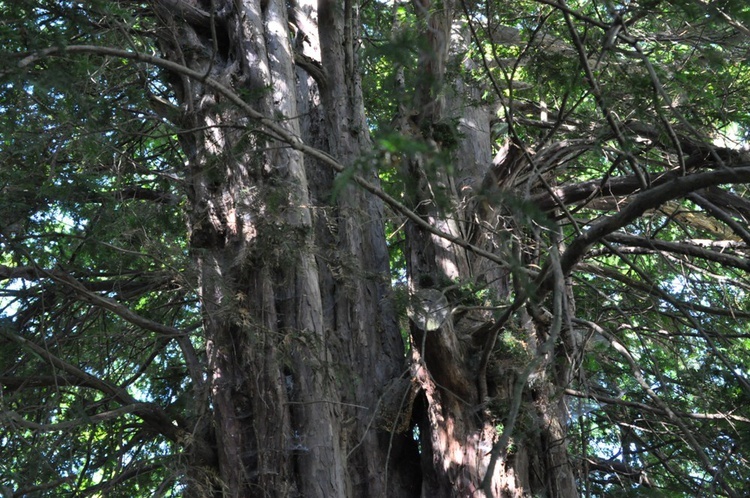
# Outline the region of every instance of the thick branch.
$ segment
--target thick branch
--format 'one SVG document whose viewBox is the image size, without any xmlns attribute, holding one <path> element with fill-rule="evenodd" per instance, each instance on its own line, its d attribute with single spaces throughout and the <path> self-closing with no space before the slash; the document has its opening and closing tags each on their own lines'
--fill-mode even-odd
<svg viewBox="0 0 750 498">
<path fill-rule="evenodd" d="M 706 187 L 729 183 L 750 183 L 750 166 L 744 165 L 741 167 L 727 168 L 675 178 L 668 182 L 648 190 L 634 197 L 632 201 L 619 212 L 595 222 L 585 231 L 571 242 L 568 248 L 561 257 L 561 267 L 567 276 L 572 270 L 585 256 L 590 247 L 606 236 L 634 221 L 650 209 L 654 209 L 666 202 L 686 195 L 692 192 Z M 540 277 L 541 288 L 546 289 L 551 286 L 552 278 L 551 272 L 545 270 Z"/>
<path fill-rule="evenodd" d="M 556 208 L 569 205 L 601 198 L 620 198 L 637 192 L 641 187 L 640 180 L 633 175 L 610 178 L 605 181 L 599 180 L 593 180 L 554 188 L 550 191 L 536 194 L 528 200 L 543 211 L 550 211 Z M 750 202 L 736 195 L 717 188 L 706 189 L 704 196 L 716 204 L 731 210 L 738 215 L 745 217 L 750 216 Z M 683 177 L 684 173 L 680 170 L 673 170 L 655 175 L 645 175 L 651 187 L 659 186 L 677 178 Z"/>
<path fill-rule="evenodd" d="M 576 184 L 553 188 L 551 192 L 544 192 L 531 197 L 530 202 L 544 211 L 550 211 L 558 207 L 603 197 L 619 197 L 631 194 L 641 188 L 641 182 L 633 175 L 628 176 L 611 178 L 604 182 L 600 180 L 593 180 Z M 678 176 L 680 172 L 672 171 L 661 175 L 651 180 L 651 185 L 658 185 Z"/>
<path fill-rule="evenodd" d="M 324 70 L 319 62 L 299 52 L 295 52 L 294 56 L 295 64 L 308 73 L 313 78 L 320 88 L 321 93 L 323 93 L 328 84 L 328 81 Z"/>
</svg>

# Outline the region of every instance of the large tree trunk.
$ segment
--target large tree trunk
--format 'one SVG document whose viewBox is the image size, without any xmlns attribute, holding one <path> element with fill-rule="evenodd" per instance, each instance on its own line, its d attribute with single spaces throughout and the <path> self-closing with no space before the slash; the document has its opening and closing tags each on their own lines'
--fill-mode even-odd
<svg viewBox="0 0 750 498">
<path fill-rule="evenodd" d="M 404 349 L 388 296 L 390 285 L 381 204 L 357 189 L 347 188 L 332 200 L 334 175 L 328 168 L 269 136 L 263 128 L 224 103 L 219 94 L 199 81 L 174 80 L 174 87 L 185 109 L 181 139 L 190 166 L 192 251 L 199 268 L 200 292 L 209 369 L 207 405 L 196 409 L 196 423 L 205 430 L 196 436 L 215 442 L 216 460 L 195 457 L 189 489 L 192 495 L 255 496 L 413 496 L 419 485 L 419 472 L 407 464 L 416 461 L 416 444 L 406 435 L 391 437 L 377 418 L 379 401 L 389 381 L 402 374 Z M 213 10 L 175 9 L 173 2 L 161 2 L 157 11 L 164 22 L 165 51 L 170 58 L 232 87 L 264 115 L 272 118 L 287 131 L 335 157 L 344 164 L 352 164 L 369 146 L 353 49 L 357 22 L 351 2 L 301 2 L 290 7 L 283 0 L 233 2 L 212 1 Z"/>
<path fill-rule="evenodd" d="M 192 496 L 471 496 L 483 490 L 493 496 L 574 496 L 575 487 L 565 448 L 564 414 L 551 375 L 550 354 L 542 350 L 550 327 L 537 308 L 522 309 L 517 327 L 535 368 L 524 368 L 523 359 L 499 356 L 486 324 L 492 317 L 481 311 L 453 314 L 437 330 L 412 322 L 412 369 L 404 370 L 403 346 L 389 296 L 390 281 L 381 202 L 359 188 L 340 183 L 327 165 L 292 148 L 266 127 L 244 115 L 209 84 L 175 75 L 171 81 L 183 109 L 181 141 L 189 167 L 191 250 L 197 263 L 208 366 L 204 405 L 195 407 L 195 440 L 188 490 Z M 164 26 L 163 47 L 167 57 L 230 87 L 284 131 L 354 168 L 370 147 L 361 94 L 355 48 L 358 20 L 352 2 L 283 2 L 279 0 L 236 2 L 214 0 L 206 10 L 165 1 L 156 4 Z M 498 188 L 490 170 L 489 110 L 467 104 L 475 97 L 457 81 L 450 93 L 443 81 L 450 51 L 451 2 L 442 2 L 440 10 L 420 1 L 415 7 L 424 20 L 426 43 L 420 62 L 424 84 L 416 91 L 415 110 L 402 118 L 402 131 L 433 143 L 436 157 L 446 145 L 446 128 L 456 118 L 460 123 L 453 156 L 462 158 L 451 171 L 427 172 L 430 153 L 404 161 L 408 172 L 417 180 L 412 193 L 415 210 L 433 227 L 499 255 L 493 263 L 412 223 L 407 223 L 407 269 L 412 295 L 429 288 L 449 297 L 456 284 L 486 287 L 503 300 L 513 292 L 511 272 L 497 261 L 533 260 L 533 244 L 511 252 L 508 241 L 530 239 L 524 225 L 476 198 L 479 188 Z M 524 393 L 517 418 L 512 407 L 530 373 L 537 379 Z M 500 437 L 502 423 L 513 429 L 512 449 Z M 410 407 L 422 455 L 408 428 Z M 452 198 L 449 208 L 438 200 L 436 191 Z M 556 374 L 564 376 L 568 367 L 557 365 Z M 216 454 L 197 449 L 213 446 Z"/>
<path fill-rule="evenodd" d="M 571 366 L 563 361 L 553 365 L 551 321 L 538 309 L 542 293 L 536 294 L 538 299 L 525 301 L 501 332 L 509 339 L 498 345 L 491 312 L 479 309 L 453 313 L 435 330 L 413 321 L 411 325 L 414 365 L 412 369 L 422 391 L 413 411 L 421 439 L 423 480 L 422 497 L 487 496 L 534 496 L 575 497 L 575 482 L 566 449 L 564 408 L 558 385 L 563 385 Z M 539 244 L 545 243 L 522 212 L 507 207 L 507 201 L 524 194 L 503 190 L 502 169 L 511 170 L 524 163 L 518 151 L 509 145 L 492 161 L 490 127 L 491 109 L 481 103 L 481 89 L 464 84 L 455 74 L 445 83 L 445 69 L 471 63 L 464 59 L 469 43 L 460 22 L 454 23 L 455 6 L 452 1 L 414 2 L 426 31 L 419 67 L 422 85 L 415 90 L 415 108 L 401 119 L 401 130 L 433 145 L 433 152 L 405 159 L 405 172 L 418 180 L 413 191 L 412 205 L 429 225 L 498 257 L 495 262 L 463 245 L 451 243 L 410 221 L 406 225 L 406 254 L 409 291 L 414 297 L 443 295 L 449 311 L 464 305 L 460 288 L 485 289 L 507 307 L 534 283 L 516 268 L 538 264 Z M 570 296 L 564 295 L 557 313 L 572 312 Z M 447 153 L 451 159 L 447 165 L 441 162 Z M 552 236 L 546 244 L 557 244 Z"/>
</svg>

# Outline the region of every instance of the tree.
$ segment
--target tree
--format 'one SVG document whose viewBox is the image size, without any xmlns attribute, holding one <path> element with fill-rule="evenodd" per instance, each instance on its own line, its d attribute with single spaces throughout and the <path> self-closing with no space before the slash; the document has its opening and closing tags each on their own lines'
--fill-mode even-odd
<svg viewBox="0 0 750 498">
<path fill-rule="evenodd" d="M 488 496 L 739 495 L 748 479 L 750 368 L 748 272 L 750 163 L 746 149 L 750 9 L 739 1 L 564 2 L 554 1 L 471 2 L 462 0 L 395 2 L 159 0 L 137 3 L 99 0 L 80 4 L 25 0 L 0 3 L 5 47 L 2 52 L 0 204 L 0 341 L 1 488 L 5 495 L 220 496 Z"/>
</svg>

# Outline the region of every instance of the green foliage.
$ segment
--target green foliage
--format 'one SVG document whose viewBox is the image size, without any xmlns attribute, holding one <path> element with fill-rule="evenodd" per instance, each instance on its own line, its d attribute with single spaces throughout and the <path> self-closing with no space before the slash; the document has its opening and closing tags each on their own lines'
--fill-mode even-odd
<svg viewBox="0 0 750 498">
<path fill-rule="evenodd" d="M 27 383 L 2 385 L 0 484 L 21 493 L 37 486 L 41 493 L 80 495 L 84 491 L 119 496 L 147 496 L 160 486 L 167 495 L 177 488 L 180 463 L 174 459 L 176 449 L 161 436 L 145 429 L 141 418 L 132 413 L 96 418 L 101 413 L 116 413 L 124 402 L 89 385 L 7 338 L 16 336 L 45 346 L 45 351 L 142 401 L 169 406 L 191 389 L 180 352 L 172 341 L 140 327 L 85 300 L 61 275 L 71 275 L 86 291 L 115 301 L 148 320 L 178 328 L 196 328 L 194 281 L 188 268 L 181 196 L 175 172 L 183 161 L 175 145 L 173 130 L 149 108 L 144 90 L 157 75 L 115 58 L 66 56 L 32 63 L 22 71 L 4 71 L 0 88 L 0 124 L 4 131 L 0 151 L 0 244 L 4 266 L 30 269 L 3 283 L 0 311 L 3 323 L 1 369 L 5 378 L 27 378 Z M 0 6 L 0 29 L 6 42 L 0 55 L 6 68 L 18 67 L 19 53 L 73 42 L 122 45 L 121 35 L 101 27 L 112 19 L 142 30 L 148 21 L 136 20 L 114 4 L 90 1 L 86 9 L 59 2 L 3 2 Z"/>
<path fill-rule="evenodd" d="M 33 59 L 31 52 L 75 43 L 159 53 L 157 22 L 141 5 L 113 2 L 0 1 L 0 130 L 0 401 L 0 483 L 22 494 L 136 496 L 179 495 L 185 468 L 181 446 L 149 428 L 137 413 L 116 413 L 125 403 L 115 395 L 71 375 L 46 355 L 52 355 L 136 399 L 162 408 L 171 419 L 187 427 L 199 423 L 183 344 L 111 311 L 114 303 L 148 321 L 186 332 L 200 360 L 205 355 L 186 225 L 189 173 L 185 167 L 186 133 L 177 124 L 181 109 L 158 110 L 154 103 L 174 104 L 165 72 L 114 57 L 71 54 Z M 540 271 L 553 265 L 551 246 L 563 251 L 599 222 L 638 205 L 640 193 L 659 185 L 661 173 L 688 175 L 747 165 L 746 143 L 750 134 L 750 76 L 747 32 L 750 10 L 744 0 L 615 2 L 569 1 L 567 11 L 542 1 L 467 2 L 468 17 L 457 16 L 454 32 L 471 39 L 465 50 L 452 52 L 443 86 L 420 71 L 419 58 L 427 49 L 424 20 L 406 3 L 364 2 L 360 11 L 362 90 L 374 147 L 336 177 L 329 199 L 333 204 L 354 187 L 353 175 L 379 179 L 382 189 L 440 230 L 454 221 L 462 238 L 504 260 L 494 267 L 465 247 L 472 273 L 455 280 L 429 275 L 456 309 L 455 323 L 469 315 L 489 321 L 516 296 L 529 294 L 538 328 L 555 307 L 547 292 L 536 302 Z M 715 185 L 698 193 L 711 201 L 684 194 L 649 210 L 575 257 L 561 337 L 548 364 L 550 379 L 569 361 L 567 383 L 548 395 L 560 400 L 568 388 L 570 451 L 575 461 L 615 463 L 646 471 L 650 487 L 610 469 L 578 475 L 586 496 L 717 496 L 746 489 L 750 445 L 750 285 L 746 265 L 750 212 L 746 185 Z M 517 158 L 491 171 L 491 159 L 469 171 L 467 121 L 455 107 L 433 122 L 419 119 L 424 88 L 442 98 L 467 89 L 462 110 L 485 109 Z M 389 208 L 383 221 L 388 239 L 394 299 L 407 345 L 409 292 L 407 253 L 407 219 Z M 270 210 L 255 257 L 291 261 L 308 234 L 275 224 L 290 200 L 265 184 L 264 198 Z M 534 358 L 532 342 L 515 314 L 496 341 L 491 360 L 517 372 Z M 218 157 L 202 174 L 214 185 L 228 180 Z M 607 35 L 617 11 L 627 23 L 621 37 L 607 47 Z M 589 181 L 598 186 L 573 202 L 560 199 Z M 509 405 L 494 399 L 487 415 L 501 421 Z M 522 432 L 541 438 L 530 416 L 522 418 Z M 266 89 L 238 91 L 250 102 L 265 96 Z M 638 183 L 631 189 L 612 190 L 628 181 Z"/>
</svg>

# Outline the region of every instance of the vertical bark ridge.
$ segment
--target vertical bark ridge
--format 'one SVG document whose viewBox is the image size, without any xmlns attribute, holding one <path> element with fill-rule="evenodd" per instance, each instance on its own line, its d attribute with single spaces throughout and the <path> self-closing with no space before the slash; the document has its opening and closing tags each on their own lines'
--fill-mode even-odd
<svg viewBox="0 0 750 498">
<path fill-rule="evenodd" d="M 257 496 L 413 496 L 414 479 L 399 462 L 403 436 L 396 436 L 396 446 L 376 420 L 379 398 L 403 365 L 403 347 L 389 299 L 388 254 L 382 226 L 383 205 L 351 187 L 344 187 L 338 197 L 331 198 L 335 180 L 328 168 L 254 130 L 254 124 L 222 105 L 221 98 L 195 81 L 175 80 L 176 92 L 184 102 L 187 128 L 182 141 L 188 156 L 192 184 L 191 249 L 200 269 L 199 287 L 204 316 L 214 430 L 218 463 L 214 481 L 193 484 L 192 495 Z M 167 49 L 169 56 L 232 86 L 252 100 L 254 107 L 294 134 L 353 166 L 370 147 L 355 56 L 357 18 L 354 2 L 321 1 L 319 6 L 308 0 L 288 3 L 280 0 L 232 2 L 212 1 L 213 14 L 197 15 L 180 31 L 173 31 Z M 294 65 L 300 54 L 319 67 L 314 76 Z M 165 21 L 175 13 L 161 8 Z M 384 482 L 388 465 L 390 482 Z"/>
<path fill-rule="evenodd" d="M 330 211 L 337 221 L 336 232 L 331 245 L 334 259 L 340 263 L 339 275 L 333 279 L 332 293 L 335 319 L 332 323 L 339 340 L 336 363 L 345 367 L 344 377 L 339 379 L 344 401 L 351 404 L 361 404 L 364 408 L 344 408 L 344 417 L 352 420 L 344 435 L 352 486 L 348 496 L 411 496 L 414 479 L 408 466 L 403 465 L 403 453 L 411 443 L 405 435 L 396 435 L 392 438 L 379 427 L 376 417 L 380 397 L 384 392 L 386 384 L 399 375 L 404 367 L 403 350 L 394 313 L 389 301 L 390 280 L 388 255 L 383 228 L 383 208 L 381 202 L 353 186 L 346 185 L 338 191 L 335 202 Z M 371 147 L 367 124 L 364 116 L 361 84 L 356 58 L 358 21 L 355 1 L 320 1 L 318 14 L 321 61 L 327 80 L 321 94 L 321 103 L 324 135 L 315 139 L 331 154 L 349 167 L 359 167 Z M 327 176 L 324 190 L 333 191 L 333 177 Z M 378 182 L 375 172 L 366 172 L 372 182 Z M 389 475 L 388 484 L 382 478 Z"/>
</svg>

